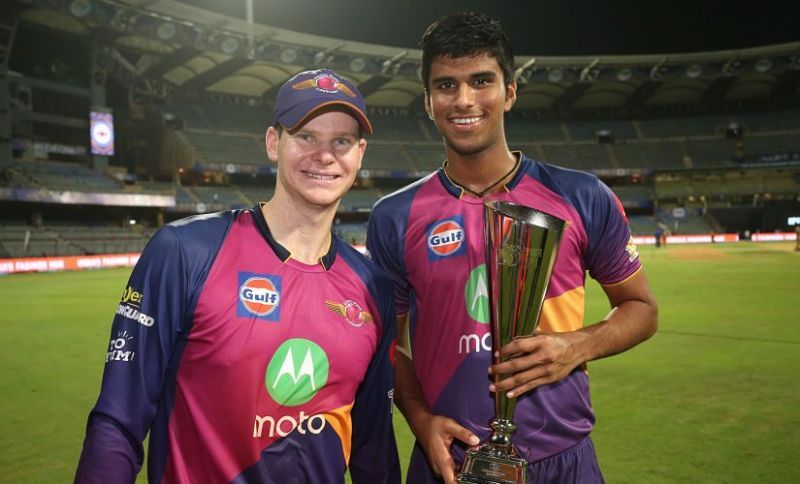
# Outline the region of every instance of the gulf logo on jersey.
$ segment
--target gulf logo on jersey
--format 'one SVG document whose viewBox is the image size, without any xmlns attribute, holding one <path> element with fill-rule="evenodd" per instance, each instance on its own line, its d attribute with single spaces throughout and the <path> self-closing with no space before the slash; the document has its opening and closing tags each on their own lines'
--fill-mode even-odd
<svg viewBox="0 0 800 484">
<path fill-rule="evenodd" d="M 460 255 L 466 252 L 466 235 L 463 227 L 464 225 L 462 216 L 458 215 L 447 219 L 437 221 L 430 225 L 427 231 L 427 241 L 429 260 L 435 260 L 456 255 Z"/>
<path fill-rule="evenodd" d="M 279 321 L 281 296 L 281 277 L 273 275 L 239 272 L 237 316 L 262 319 L 272 321 Z"/>
</svg>

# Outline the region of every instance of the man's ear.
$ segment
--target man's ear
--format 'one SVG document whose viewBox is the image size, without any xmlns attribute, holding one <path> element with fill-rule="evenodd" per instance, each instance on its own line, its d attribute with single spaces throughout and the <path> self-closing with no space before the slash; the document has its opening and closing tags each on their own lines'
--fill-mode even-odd
<svg viewBox="0 0 800 484">
<path fill-rule="evenodd" d="M 517 85 L 516 81 L 512 80 L 506 87 L 506 100 L 504 108 L 505 112 L 508 112 L 512 108 L 516 101 L 517 97 L 516 98 Z"/>
<path fill-rule="evenodd" d="M 279 131 L 274 127 L 270 126 L 267 131 L 265 137 L 266 150 L 269 160 L 277 163 L 278 157 L 278 143 L 280 135 Z"/>
<path fill-rule="evenodd" d="M 433 114 L 431 105 L 431 101 L 429 93 L 427 89 L 425 89 L 424 92 L 424 104 L 425 110 L 429 118 L 429 119 L 433 120 Z"/>
</svg>

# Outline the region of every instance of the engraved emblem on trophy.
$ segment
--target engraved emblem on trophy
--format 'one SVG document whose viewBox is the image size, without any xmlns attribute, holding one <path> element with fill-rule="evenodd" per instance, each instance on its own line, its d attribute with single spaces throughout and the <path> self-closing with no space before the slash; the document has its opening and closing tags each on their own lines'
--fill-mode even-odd
<svg viewBox="0 0 800 484">
<path fill-rule="evenodd" d="M 486 262 L 489 285 L 492 344 L 493 353 L 513 339 L 533 335 L 538 325 L 544 300 L 565 224 L 564 220 L 534 209 L 509 202 L 488 201 L 484 203 Z M 513 447 L 511 437 L 517 427 L 513 420 L 516 398 L 509 399 L 504 392 L 495 392 L 495 415 L 490 424 L 493 433 L 488 440 L 475 448 L 468 450 L 457 479 L 461 483 L 513 484 L 526 482 L 527 463 Z M 495 383 L 508 375 L 494 375 Z"/>
</svg>

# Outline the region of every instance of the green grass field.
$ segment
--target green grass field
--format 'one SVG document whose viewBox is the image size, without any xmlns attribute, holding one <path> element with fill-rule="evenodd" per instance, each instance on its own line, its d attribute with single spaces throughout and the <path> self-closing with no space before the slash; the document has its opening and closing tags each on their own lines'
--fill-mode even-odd
<svg viewBox="0 0 800 484">
<path fill-rule="evenodd" d="M 642 255 L 652 287 L 660 303 L 660 330 L 652 340 L 627 353 L 590 364 L 593 400 L 599 421 L 593 435 L 605 475 L 609 483 L 712 482 L 799 482 L 800 474 L 793 459 L 800 449 L 800 332 L 800 256 L 789 243 L 741 243 L 730 245 L 672 246 L 662 249 L 642 248 Z M 0 482 L 70 482 L 80 450 L 86 417 L 97 396 L 111 320 L 129 269 L 71 273 L 21 274 L 0 278 Z M 607 304 L 598 285 L 590 283 L 587 294 L 587 321 L 594 321 L 607 311 Z M 400 419 L 397 428 L 402 460 L 407 461 L 413 439 Z"/>
</svg>

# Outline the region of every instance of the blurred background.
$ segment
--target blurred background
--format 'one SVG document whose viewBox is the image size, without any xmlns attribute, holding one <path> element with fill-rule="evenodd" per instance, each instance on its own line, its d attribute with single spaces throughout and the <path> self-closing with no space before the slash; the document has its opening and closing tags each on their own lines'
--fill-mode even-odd
<svg viewBox="0 0 800 484">
<path fill-rule="evenodd" d="M 453 10 L 453 4 L 413 1 L 386 5 L 361 1 L 323 2 L 319 1 L 19 0 L 3 2 L 0 46 L 0 258 L 138 252 L 157 226 L 190 214 L 251 206 L 270 197 L 276 168 L 266 160 L 263 140 L 277 88 L 298 70 L 327 66 L 352 78 L 365 95 L 375 127 L 358 182 L 342 203 L 335 229 L 353 244 L 362 244 L 369 208 L 379 197 L 437 168 L 443 161 L 442 142 L 423 109 L 418 38 L 431 21 Z M 747 239 L 755 232 L 792 231 L 800 215 L 800 45 L 791 13 L 795 6 L 762 4 L 752 17 L 732 6 L 712 3 L 639 7 L 595 2 L 485 5 L 481 2 L 459 2 L 458 8 L 478 8 L 503 20 L 517 52 L 518 101 L 507 120 L 509 145 L 539 160 L 596 173 L 614 189 L 628 212 L 634 234 L 652 237 L 658 230 L 669 235 L 728 233 Z"/>
</svg>

